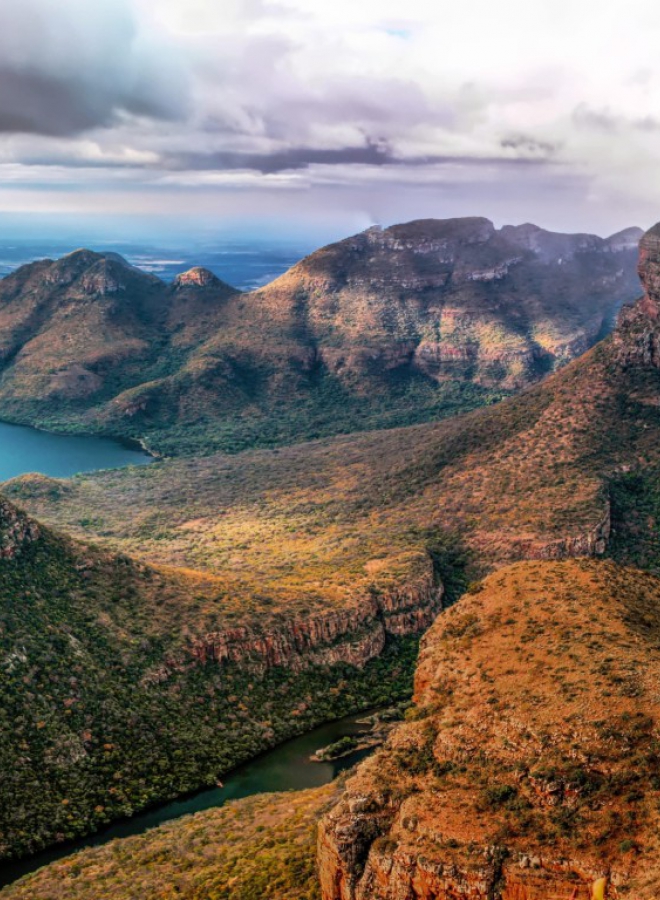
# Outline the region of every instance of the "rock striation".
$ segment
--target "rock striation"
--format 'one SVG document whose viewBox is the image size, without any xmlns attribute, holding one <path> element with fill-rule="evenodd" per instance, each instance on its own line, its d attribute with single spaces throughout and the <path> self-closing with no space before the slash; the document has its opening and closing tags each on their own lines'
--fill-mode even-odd
<svg viewBox="0 0 660 900">
<path fill-rule="evenodd" d="M 641 302 L 624 308 L 621 313 L 615 338 L 618 361 L 625 366 L 636 365 L 650 365 L 656 368 L 660 367 L 660 223 L 646 233 L 640 242 L 638 271 L 645 292 Z"/>
<path fill-rule="evenodd" d="M 267 632 L 248 625 L 208 635 L 194 641 L 190 648 L 192 656 L 200 662 L 231 663 L 239 664 L 242 669 L 261 672 L 280 665 L 297 672 L 315 666 L 324 666 L 346 663 L 360 668 L 382 653 L 388 637 L 421 634 L 430 626 L 441 609 L 444 587 L 438 581 L 429 558 L 426 577 L 417 577 L 417 584 L 409 584 L 403 589 L 386 594 L 375 592 L 364 598 L 352 609 L 336 610 L 303 618 L 295 618 L 283 627 L 270 627 Z"/>
</svg>

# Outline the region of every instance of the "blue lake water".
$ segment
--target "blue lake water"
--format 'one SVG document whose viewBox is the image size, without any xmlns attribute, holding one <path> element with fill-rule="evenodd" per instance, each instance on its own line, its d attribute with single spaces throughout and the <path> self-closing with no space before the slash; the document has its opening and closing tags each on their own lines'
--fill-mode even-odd
<svg viewBox="0 0 660 900">
<path fill-rule="evenodd" d="M 0 422 L 0 482 L 31 472 L 37 472 L 53 477 L 69 477 L 78 473 L 110 468 L 148 464 L 152 458 L 144 452 L 107 438 L 50 434 L 27 427 L 12 425 Z"/>
</svg>

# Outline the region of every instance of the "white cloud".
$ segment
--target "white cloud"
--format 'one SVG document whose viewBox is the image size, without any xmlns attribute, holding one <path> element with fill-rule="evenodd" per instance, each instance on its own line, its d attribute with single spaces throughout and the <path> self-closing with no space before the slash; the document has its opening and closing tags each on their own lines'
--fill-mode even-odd
<svg viewBox="0 0 660 900">
<path fill-rule="evenodd" d="M 63 0 L 56 7 L 48 0 L 2 0 L 0 20 L 0 161 L 21 164 L 26 180 L 47 181 L 50 162 L 55 180 L 69 167 L 72 187 L 78 179 L 111 185 L 119 180 L 140 185 L 215 189 L 322 189 L 331 183 L 371 189 L 374 184 L 392 184 L 393 204 L 412 185 L 490 185 L 510 193 L 513 219 L 523 199 L 511 191 L 512 178 L 537 187 L 542 198 L 546 183 L 565 184 L 575 191 L 574 207 L 595 202 L 599 210 L 617 205 L 645 216 L 653 202 L 660 208 L 660 183 L 654 173 L 660 152 L 660 58 L 660 8 L 651 0 L 629 0 L 623 11 L 619 0 L 499 0 L 461 0 L 460 4 L 414 0 L 224 0 Z"/>
</svg>

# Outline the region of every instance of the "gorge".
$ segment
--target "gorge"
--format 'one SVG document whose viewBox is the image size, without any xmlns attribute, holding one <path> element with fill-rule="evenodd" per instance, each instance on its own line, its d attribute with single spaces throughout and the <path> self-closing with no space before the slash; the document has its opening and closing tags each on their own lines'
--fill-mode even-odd
<svg viewBox="0 0 660 900">
<path fill-rule="evenodd" d="M 614 562 L 555 563 L 550 560 L 604 556 L 656 570 L 654 512 L 638 502 L 635 484 L 648 485 L 643 503 L 655 505 L 658 456 L 657 396 L 660 374 L 655 365 L 655 274 L 660 266 L 651 232 L 641 245 L 646 299 L 623 312 L 614 335 L 519 395 L 466 415 L 410 427 L 341 436 L 292 447 L 163 460 L 146 467 L 81 475 L 70 482 L 33 474 L 4 484 L 3 658 L 12 677 L 5 708 L 16 712 L 13 738 L 4 744 L 6 770 L 15 773 L 10 791 L 42 844 L 101 826 L 106 820 L 216 778 L 230 765 L 318 721 L 407 691 L 418 636 L 441 608 L 469 591 L 454 609 L 440 616 L 424 646 L 431 648 L 447 620 L 454 664 L 482 633 L 478 601 L 497 595 L 492 622 L 508 620 L 502 605 L 520 580 L 520 615 L 509 628 L 526 632 L 538 599 L 524 584 L 547 582 L 564 604 L 543 627 L 550 631 L 573 610 L 571 599 L 627 584 Z M 442 679 L 419 682 L 417 710 L 377 758 L 348 783 L 348 795 L 322 825 L 321 870 L 327 900 L 352 900 L 379 889 L 387 897 L 428 882 L 429 896 L 477 897 L 498 891 L 505 862 L 462 857 L 462 832 L 448 833 L 447 854 L 426 873 L 407 867 L 407 831 L 399 810 L 433 778 L 432 793 L 444 789 L 443 777 L 468 797 L 478 774 L 459 770 L 470 750 L 435 751 L 443 710 L 455 717 Z M 501 800 L 477 796 L 485 822 L 502 828 L 521 812 L 553 842 L 555 833 L 524 790 L 504 779 Z M 629 616 L 623 598 L 620 617 L 632 635 L 646 628 L 644 654 L 652 659 L 655 622 L 639 609 L 653 609 L 656 582 L 634 579 L 636 604 Z M 486 671 L 469 677 L 461 711 L 472 702 L 505 711 L 520 701 L 516 695 L 480 695 L 471 688 L 505 675 Z M 511 897 L 533 898 L 532 875 L 561 894 L 576 873 L 558 876 L 553 864 L 511 883 Z M 36 809 L 28 791 L 43 770 L 62 790 L 46 809 Z M 368 782 L 369 765 L 391 774 L 391 792 L 383 800 Z M 34 850 L 9 820 L 3 827 L 10 853 Z M 602 878 L 599 859 L 588 857 L 575 888 Z M 610 702 L 590 692 L 585 673 L 576 691 L 598 707 Z M 341 829 L 363 850 L 350 860 L 342 848 Z M 652 754 L 647 726 L 634 738 L 640 753 Z M 605 854 L 617 855 L 618 825 L 603 844 Z M 602 635 L 617 631 L 603 599 Z M 624 705 L 610 714 L 637 716 L 638 708 Z M 618 812 L 642 817 L 636 800 Z M 351 831 L 355 817 L 366 827 L 365 837 Z M 451 869 L 457 880 L 428 881 Z M 22 617 L 11 615 L 17 595 L 22 600 Z M 488 759 L 495 770 L 502 766 L 499 750 Z M 498 571 L 510 586 L 499 597 Z M 428 825 L 429 847 L 441 841 Z M 616 879 L 630 879 L 627 868 L 618 867 Z M 534 847 L 521 856 L 544 859 Z M 636 678 L 615 672 L 625 686 Z M 523 569 L 505 567 L 524 559 Z"/>
</svg>

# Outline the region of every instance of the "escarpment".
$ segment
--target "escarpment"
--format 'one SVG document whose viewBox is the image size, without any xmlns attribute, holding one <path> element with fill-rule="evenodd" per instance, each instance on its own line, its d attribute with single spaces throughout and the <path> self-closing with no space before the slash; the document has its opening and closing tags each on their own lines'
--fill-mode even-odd
<svg viewBox="0 0 660 900">
<path fill-rule="evenodd" d="M 329 666 L 341 663 L 361 667 L 382 653 L 388 637 L 401 637 L 423 633 L 431 624 L 442 607 L 444 588 L 437 578 L 429 558 L 426 574 L 401 590 L 383 594 L 374 591 L 351 609 L 331 611 L 323 614 L 292 618 L 282 626 L 273 625 L 260 631 L 249 625 L 203 636 L 192 643 L 190 651 L 200 662 L 235 663 L 247 670 L 263 671 L 280 665 L 297 672 L 315 666 Z"/>
<path fill-rule="evenodd" d="M 349 779 L 344 797 L 320 824 L 318 858 L 323 900 L 389 900 L 414 896 L 423 900 L 471 900 L 478 898 L 528 900 L 634 896 L 640 900 L 655 896 L 660 876 L 657 739 L 660 713 L 655 687 L 660 671 L 660 582 L 648 574 L 600 562 L 522 563 L 494 574 L 442 615 L 425 637 L 417 670 L 414 713 L 410 722 L 398 727 L 388 744 Z"/>
</svg>

